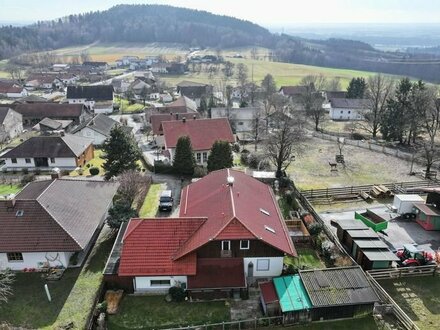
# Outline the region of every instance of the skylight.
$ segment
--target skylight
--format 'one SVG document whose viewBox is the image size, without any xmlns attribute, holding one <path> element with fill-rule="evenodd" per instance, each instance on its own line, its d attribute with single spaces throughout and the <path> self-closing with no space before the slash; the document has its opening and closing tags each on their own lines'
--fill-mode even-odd
<svg viewBox="0 0 440 330">
<path fill-rule="evenodd" d="M 266 225 L 264 226 L 265 230 L 266 230 L 274 234 L 276 233 L 274 229 Z"/>
<path fill-rule="evenodd" d="M 24 210 L 17 210 L 16 213 L 16 217 L 20 217 L 23 216 L 24 212 Z"/>
<path fill-rule="evenodd" d="M 268 216 L 270 216 L 270 213 L 267 211 L 261 208 L 260 207 L 260 212 Z"/>
</svg>

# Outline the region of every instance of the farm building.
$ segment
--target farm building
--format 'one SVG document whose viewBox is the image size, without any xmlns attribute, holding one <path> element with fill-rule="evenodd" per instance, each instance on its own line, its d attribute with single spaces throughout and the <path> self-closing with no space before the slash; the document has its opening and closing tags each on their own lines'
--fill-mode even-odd
<svg viewBox="0 0 440 330">
<path fill-rule="evenodd" d="M 311 321 L 317 321 L 346 318 L 352 318 L 358 315 L 371 314 L 375 303 L 380 301 L 360 266 L 333 268 L 317 270 L 307 270 L 299 271 L 299 275 L 290 275 L 273 279 L 273 287 L 266 283 L 261 292 L 264 311 L 269 315 L 276 312 L 276 308 L 269 309 L 276 301 L 273 290 L 275 290 L 280 308 L 279 312 L 283 317 L 284 324 L 290 324 Z"/>
<path fill-rule="evenodd" d="M 414 213 L 416 213 L 416 222 L 420 224 L 425 230 L 440 230 L 440 193 L 431 189 L 426 189 L 428 193 L 426 204 L 422 203 L 414 203 Z"/>
<path fill-rule="evenodd" d="M 343 221 L 333 221 L 331 224 L 337 228 L 337 236 L 340 242 L 342 243 L 346 241 L 347 234 L 347 230 L 364 230 L 369 228 L 363 223 L 359 221 L 355 220 L 345 220 Z"/>
</svg>

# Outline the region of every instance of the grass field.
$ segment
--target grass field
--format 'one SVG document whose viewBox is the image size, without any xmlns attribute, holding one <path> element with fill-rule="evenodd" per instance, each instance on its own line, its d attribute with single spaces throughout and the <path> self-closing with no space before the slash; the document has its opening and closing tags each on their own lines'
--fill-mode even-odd
<svg viewBox="0 0 440 330">
<path fill-rule="evenodd" d="M 160 193 L 164 189 L 163 184 L 152 184 L 150 187 L 143 204 L 139 212 L 139 217 L 145 217 L 143 218 L 151 217 L 155 217 L 156 214 L 158 210 Z"/>
<path fill-rule="evenodd" d="M 421 330 L 432 330 L 439 329 L 440 319 L 440 280 L 439 276 L 405 278 L 390 280 L 380 281 L 381 285 L 407 314 L 416 324 Z"/>
<path fill-rule="evenodd" d="M 375 330 L 379 329 L 374 320 L 372 316 L 364 317 L 353 319 L 334 321 L 319 322 L 315 322 L 302 326 L 301 325 L 292 327 L 284 327 L 281 329 L 288 330 L 345 330 L 349 329 L 358 330 Z"/>
<path fill-rule="evenodd" d="M 215 323 L 230 320 L 230 314 L 229 307 L 225 305 L 225 301 L 216 301 L 196 303 L 183 302 L 179 303 L 167 303 L 164 296 L 125 296 L 122 300 L 118 314 L 114 315 L 109 315 L 108 322 L 108 329 L 112 330 L 133 329 L 155 329 L 177 327 L 191 325 L 197 325 L 207 323 Z"/>
<path fill-rule="evenodd" d="M 105 172 L 102 166 L 104 166 L 103 165 L 105 161 L 102 157 L 103 155 L 103 151 L 99 149 L 95 149 L 94 154 L 94 158 L 87 163 L 83 168 L 83 171 L 82 176 L 90 176 L 90 168 L 95 167 L 99 168 L 99 174 L 97 175 L 103 176 Z M 74 170 L 75 171 L 70 172 L 70 176 L 79 176 L 79 175 L 78 171 Z"/>
<path fill-rule="evenodd" d="M 368 72 L 352 70 L 327 68 L 305 65 L 272 62 L 265 60 L 269 50 L 264 48 L 257 48 L 257 57 L 261 60 L 251 60 L 250 54 L 252 47 L 243 47 L 239 48 L 227 49 L 221 51 L 222 56 L 227 60 L 236 64 L 243 63 L 249 68 L 249 79 L 253 76 L 254 82 L 259 83 L 267 73 L 271 73 L 274 77 L 278 86 L 297 84 L 305 76 L 311 74 L 322 74 L 330 79 L 337 77 L 341 79 L 342 88 L 345 88 L 352 77 L 367 77 L 373 74 Z M 183 57 L 189 53 L 189 49 L 183 45 L 175 44 L 155 43 L 149 44 L 127 43 L 115 43 L 107 44 L 103 43 L 97 44 L 92 45 L 71 47 L 59 49 L 54 51 L 62 59 L 68 60 L 69 56 L 82 54 L 80 52 L 87 51 L 93 60 L 100 61 L 106 61 L 111 63 L 124 55 L 132 55 L 142 57 L 149 55 L 164 55 L 167 59 L 171 60 L 177 56 Z M 206 72 L 201 73 L 190 74 L 179 76 L 172 76 L 166 75 L 161 78 L 170 85 L 174 85 L 184 79 L 197 82 L 210 83 L 217 86 L 224 77 L 216 77 L 210 80 Z M 198 52 L 202 55 L 209 53 L 215 53 L 215 51 L 209 49 Z M 238 53 L 246 57 L 241 59 L 231 58 L 231 56 Z M 235 79 L 230 82 L 235 83 Z"/>
<path fill-rule="evenodd" d="M 345 146 L 343 150 L 346 164 L 345 168 L 340 164 L 338 164 L 338 172 L 330 172 L 329 161 L 334 162 L 335 156 L 339 151 L 336 142 L 328 141 L 316 138 L 310 138 L 306 143 L 304 147 L 304 153 L 296 158 L 296 159 L 289 167 L 287 171 L 293 179 L 296 185 L 301 189 L 312 189 L 338 187 L 356 185 L 394 182 L 411 181 L 418 180 L 417 177 L 408 175 L 411 163 L 394 157 L 356 147 L 349 146 Z M 414 164 L 414 171 L 421 170 L 418 166 Z"/>
<path fill-rule="evenodd" d="M 6 195 L 15 194 L 21 190 L 22 188 L 20 185 L 16 184 L 0 184 L 0 195 Z"/>
</svg>

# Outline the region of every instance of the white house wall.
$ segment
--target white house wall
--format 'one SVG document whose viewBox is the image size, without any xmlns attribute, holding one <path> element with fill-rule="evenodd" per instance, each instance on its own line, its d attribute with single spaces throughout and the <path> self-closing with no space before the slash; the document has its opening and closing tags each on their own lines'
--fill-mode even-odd
<svg viewBox="0 0 440 330">
<path fill-rule="evenodd" d="M 5 161 L 6 168 L 9 170 L 13 170 L 14 169 L 19 170 L 25 168 L 30 169 L 34 169 L 35 165 L 34 158 L 30 158 L 31 163 L 26 163 L 25 158 L 17 158 L 17 163 L 12 163 L 11 158 L 6 158 Z M 55 162 L 52 163 L 49 158 L 48 163 L 48 168 L 56 168 L 54 167 L 69 169 L 73 169 L 77 167 L 76 163 L 76 159 L 72 157 L 73 158 L 54 158 Z"/>
<path fill-rule="evenodd" d="M 258 258 L 243 258 L 245 275 L 248 276 L 248 266 L 251 261 L 253 264 L 253 277 L 269 277 L 280 276 L 282 272 L 283 268 L 283 257 L 260 257 Z M 269 269 L 266 271 L 261 271 L 257 270 L 258 260 L 269 260 Z"/>
<path fill-rule="evenodd" d="M 363 120 L 363 113 L 367 110 L 357 109 L 337 108 L 331 108 L 330 111 L 330 118 L 334 120 Z"/>
<path fill-rule="evenodd" d="M 187 284 L 187 276 L 150 276 L 148 277 L 135 277 L 134 284 L 135 292 L 144 292 L 159 293 L 168 292 L 168 289 L 173 286 L 179 286 L 183 283 Z M 151 280 L 170 280 L 170 286 L 157 286 L 151 285 Z"/>
<path fill-rule="evenodd" d="M 23 261 L 14 261 L 10 262 L 7 257 L 7 253 L 0 253 L 0 269 L 4 269 L 9 268 L 12 270 L 22 270 L 25 268 L 40 268 L 44 262 L 49 262 L 50 266 L 62 266 L 67 268 L 70 258 L 73 253 L 69 252 L 29 252 L 25 253 L 22 253 L 23 257 Z"/>
</svg>

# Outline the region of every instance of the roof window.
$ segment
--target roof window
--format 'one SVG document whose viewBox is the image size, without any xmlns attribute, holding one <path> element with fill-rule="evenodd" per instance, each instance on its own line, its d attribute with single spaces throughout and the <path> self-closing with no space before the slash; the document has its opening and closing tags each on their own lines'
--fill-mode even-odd
<svg viewBox="0 0 440 330">
<path fill-rule="evenodd" d="M 24 210 L 17 210 L 16 213 L 16 217 L 22 217 L 24 213 Z"/>
<path fill-rule="evenodd" d="M 270 213 L 264 209 L 260 208 L 260 212 L 268 216 L 270 216 Z"/>
<path fill-rule="evenodd" d="M 265 230 L 266 230 L 274 234 L 276 233 L 274 229 L 266 225 L 264 226 Z"/>
</svg>

